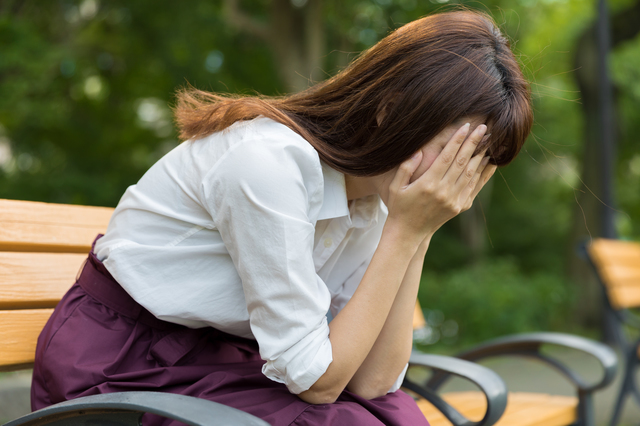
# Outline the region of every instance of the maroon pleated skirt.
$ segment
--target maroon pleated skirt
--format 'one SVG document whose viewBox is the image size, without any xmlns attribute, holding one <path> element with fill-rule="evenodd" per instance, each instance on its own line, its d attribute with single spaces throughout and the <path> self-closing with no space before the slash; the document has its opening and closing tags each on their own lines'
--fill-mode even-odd
<svg viewBox="0 0 640 426">
<path fill-rule="evenodd" d="M 263 419 L 273 425 L 414 425 L 429 425 L 412 398 L 400 390 L 372 400 L 367 400 L 347 391 L 343 392 L 335 403 L 319 405 L 308 404 L 289 392 L 286 387 L 265 377 L 261 371 L 264 361 L 260 359 L 256 341 L 227 334 L 212 328 L 192 329 L 157 319 L 132 299 L 112 277 L 96 256 L 91 253 L 77 281 L 59 303 L 38 339 L 32 385 L 32 409 L 36 410 L 58 402 L 94 394 L 139 390 L 170 392 L 207 399 L 245 411 Z M 145 414 L 144 425 L 173 426 L 183 423 Z"/>
</svg>

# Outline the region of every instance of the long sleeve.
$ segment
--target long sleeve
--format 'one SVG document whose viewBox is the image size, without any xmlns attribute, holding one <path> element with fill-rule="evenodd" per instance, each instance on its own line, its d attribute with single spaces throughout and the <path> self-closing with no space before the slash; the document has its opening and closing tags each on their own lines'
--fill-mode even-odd
<svg viewBox="0 0 640 426">
<path fill-rule="evenodd" d="M 261 357 L 267 361 L 262 370 L 266 376 L 287 386 L 291 392 L 296 394 L 308 389 L 326 370 L 332 359 L 326 315 L 330 305 L 330 294 L 325 284 L 316 273 L 312 256 L 314 241 L 315 219 L 322 203 L 322 173 L 319 160 L 314 149 L 297 135 L 292 132 L 275 138 L 266 136 L 249 135 L 229 149 L 204 180 L 203 196 L 241 279 L 252 332 L 259 344 Z"/>
<path fill-rule="evenodd" d="M 264 117 L 236 124 L 228 129 L 199 140 L 185 142 L 163 157 L 138 182 L 126 191 L 113 216 L 106 235 L 97 242 L 96 253 L 113 276 L 134 299 L 160 319 L 193 328 L 212 327 L 224 332 L 258 341 L 265 364 L 264 374 L 273 380 L 285 383 L 294 394 L 308 389 L 326 370 L 333 359 L 326 316 L 330 308 L 335 314 L 348 300 L 359 283 L 363 271 L 353 274 L 372 254 L 379 241 L 386 216 L 378 196 L 348 202 L 343 174 L 321 162 L 315 149 L 300 136 L 285 126 Z"/>
</svg>

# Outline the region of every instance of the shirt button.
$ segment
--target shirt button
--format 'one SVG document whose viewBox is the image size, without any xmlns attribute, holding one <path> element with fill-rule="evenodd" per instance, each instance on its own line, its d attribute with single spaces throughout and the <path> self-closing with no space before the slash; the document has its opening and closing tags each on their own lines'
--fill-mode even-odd
<svg viewBox="0 0 640 426">
<path fill-rule="evenodd" d="M 324 241 L 324 246 L 327 248 L 331 247 L 333 243 L 333 242 L 331 238 L 326 238 Z"/>
</svg>

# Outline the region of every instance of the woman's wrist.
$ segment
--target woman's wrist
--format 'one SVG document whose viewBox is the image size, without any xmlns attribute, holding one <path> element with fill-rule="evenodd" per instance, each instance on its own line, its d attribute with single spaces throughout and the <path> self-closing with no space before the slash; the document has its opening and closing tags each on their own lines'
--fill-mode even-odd
<svg viewBox="0 0 640 426">
<path fill-rule="evenodd" d="M 389 243 L 399 248 L 400 250 L 405 251 L 413 255 L 421 248 L 425 240 L 430 240 L 430 236 L 426 237 L 417 233 L 406 230 L 391 220 L 387 220 L 383 229 L 380 243 Z"/>
<path fill-rule="evenodd" d="M 431 239 L 433 234 L 429 234 L 422 240 L 418 248 L 416 255 L 420 255 L 423 257 L 425 256 L 430 244 Z"/>
</svg>

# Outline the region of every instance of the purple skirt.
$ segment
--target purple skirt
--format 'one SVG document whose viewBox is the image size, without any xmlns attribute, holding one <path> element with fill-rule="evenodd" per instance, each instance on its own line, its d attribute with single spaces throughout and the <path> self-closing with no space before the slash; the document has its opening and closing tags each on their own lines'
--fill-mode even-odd
<svg viewBox="0 0 640 426">
<path fill-rule="evenodd" d="M 38 339 L 31 392 L 32 409 L 36 410 L 65 400 L 96 394 L 137 390 L 170 392 L 207 399 L 245 411 L 275 425 L 428 425 L 413 399 L 401 390 L 369 401 L 345 390 L 334 404 L 315 405 L 307 403 L 290 393 L 286 387 L 265 377 L 261 371 L 264 361 L 260 359 L 256 341 L 227 334 L 213 328 L 193 329 L 159 320 L 132 299 L 112 277 L 101 262 L 91 253 L 77 281 L 59 303 Z M 184 423 L 145 414 L 144 425 L 173 426 Z"/>
</svg>

